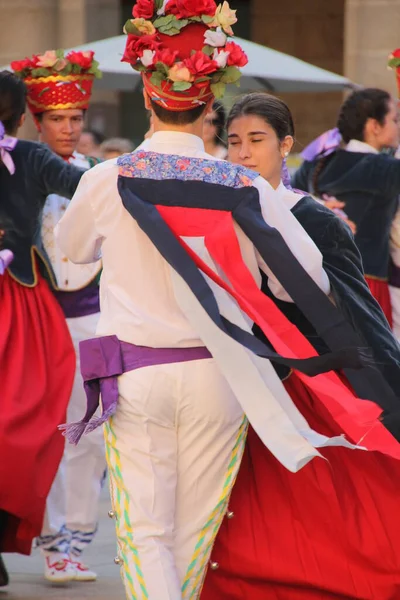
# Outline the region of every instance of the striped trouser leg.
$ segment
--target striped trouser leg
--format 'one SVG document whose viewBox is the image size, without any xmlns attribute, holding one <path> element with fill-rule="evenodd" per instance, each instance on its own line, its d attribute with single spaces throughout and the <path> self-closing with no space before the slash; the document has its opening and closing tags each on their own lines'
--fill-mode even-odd
<svg viewBox="0 0 400 600">
<path fill-rule="evenodd" d="M 242 410 L 212 359 L 148 367 L 127 373 L 119 379 L 120 398 L 116 414 L 105 427 L 106 447 L 122 574 L 128 600 L 175 600 L 198 597 L 213 542 L 223 517 L 242 454 L 247 426 Z"/>
</svg>

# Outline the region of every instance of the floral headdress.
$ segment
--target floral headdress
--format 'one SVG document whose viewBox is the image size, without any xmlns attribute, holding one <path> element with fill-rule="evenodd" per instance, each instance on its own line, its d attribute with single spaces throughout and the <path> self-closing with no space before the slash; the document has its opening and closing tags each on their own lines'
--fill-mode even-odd
<svg viewBox="0 0 400 600">
<path fill-rule="evenodd" d="M 28 90 L 28 105 L 33 114 L 51 110 L 75 108 L 88 109 L 94 79 L 102 76 L 98 67 L 98 63 L 94 58 L 94 52 L 90 51 L 84 52 L 78 52 L 72 51 L 65 56 L 64 49 L 46 51 L 43 55 L 34 55 L 30 58 L 12 62 L 11 67 L 16 74 L 24 80 Z"/>
<path fill-rule="evenodd" d="M 227 1 L 217 6 L 214 0 L 138 0 L 133 9 L 133 18 L 127 21 L 124 30 L 128 37 L 122 61 L 130 63 L 135 70 L 142 72 L 145 87 L 153 101 L 171 110 L 187 110 L 205 102 L 214 96 L 219 99 L 224 95 L 226 84 L 238 84 L 241 74 L 239 67 L 245 66 L 249 60 L 239 45 L 228 38 L 233 35 L 232 25 L 237 22 L 236 11 L 231 9 Z"/>
<path fill-rule="evenodd" d="M 397 83 L 399 94 L 399 98 L 400 96 L 400 49 L 396 49 L 389 55 L 388 66 L 390 68 L 394 69 L 396 72 Z"/>
</svg>

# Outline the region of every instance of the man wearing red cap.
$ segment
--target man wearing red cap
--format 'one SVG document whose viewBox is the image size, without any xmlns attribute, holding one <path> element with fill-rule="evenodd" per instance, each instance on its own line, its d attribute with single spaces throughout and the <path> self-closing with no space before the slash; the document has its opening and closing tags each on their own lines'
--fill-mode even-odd
<svg viewBox="0 0 400 600">
<path fill-rule="evenodd" d="M 61 465 L 48 498 L 44 529 L 37 543 L 45 555 L 45 577 L 51 581 L 62 582 L 71 580 L 90 581 L 96 579 L 96 574 L 88 569 L 79 559 L 81 552 L 93 539 L 97 526 L 100 489 L 105 469 L 104 442 L 100 430 L 92 440 L 88 439 L 79 450 L 67 444 Z M 48 50 L 45 54 L 12 63 L 13 70 L 24 80 L 28 90 L 28 105 L 33 115 L 41 140 L 65 160 L 84 169 L 88 169 L 99 161 L 77 154 L 75 149 L 83 129 L 85 112 L 89 106 L 94 79 L 101 75 L 93 52 L 70 52 L 66 57 L 63 50 Z M 94 335 L 99 315 L 98 277 L 101 266 L 100 260 L 92 265 L 82 266 L 72 264 L 56 245 L 54 237 L 54 228 L 64 213 L 69 201 L 60 196 L 53 194 L 48 197 L 43 216 L 42 238 L 56 275 L 58 286 L 56 294 L 65 314 L 77 355 L 77 369 L 68 411 L 69 418 L 74 419 L 80 414 L 85 403 L 85 397 L 79 366 L 78 346 L 80 341 Z"/>
<path fill-rule="evenodd" d="M 266 181 L 252 171 L 206 155 L 201 137 L 205 116 L 211 111 L 214 98 L 222 96 L 227 84 L 237 82 L 248 59 L 240 47 L 229 39 L 236 17 L 226 1 L 217 7 L 214 0 L 139 0 L 125 28 L 128 39 L 123 59 L 142 73 L 145 103 L 152 115 L 154 133 L 138 151 L 99 165 L 85 175 L 56 232 L 61 248 L 72 261 L 88 265 L 102 256 L 101 311 L 96 338 L 81 343 L 81 366 L 88 402 L 84 420 L 63 427 L 70 442 L 78 443 L 80 438 L 105 423 L 106 447 L 119 550 L 115 563 L 120 564 L 128 599 L 172 600 L 199 598 L 215 537 L 228 508 L 228 501 L 243 453 L 248 418 L 264 444 L 288 470 L 297 471 L 319 454 L 318 446 L 350 444 L 341 436 L 330 439 L 313 431 L 297 409 L 270 361 L 285 369 L 296 367 L 311 386 L 317 385 L 331 401 L 339 386 L 334 374 L 308 377 L 341 366 L 360 366 L 361 360 L 356 348 L 344 352 L 336 342 L 347 334 L 328 296 L 330 288 L 319 251 Z M 331 351 L 320 357 L 260 289 L 260 268 L 268 275 L 271 292 L 280 300 L 296 302 L 319 331 L 321 324 L 333 323 L 324 337 Z M 258 323 L 272 344 L 263 343 L 252 334 L 252 322 Z M 95 416 L 101 394 L 102 418 Z"/>
</svg>

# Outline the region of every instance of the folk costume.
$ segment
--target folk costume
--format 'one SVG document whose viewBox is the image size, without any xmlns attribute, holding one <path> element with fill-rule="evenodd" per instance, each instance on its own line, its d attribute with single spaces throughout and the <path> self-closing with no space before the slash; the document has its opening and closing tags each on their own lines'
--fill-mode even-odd
<svg viewBox="0 0 400 600">
<path fill-rule="evenodd" d="M 324 192 L 346 203 L 346 215 L 356 224 L 355 240 L 362 257 L 366 280 L 374 296 L 381 306 L 391 326 L 393 325 L 391 304 L 388 282 L 390 271 L 390 242 L 391 228 L 398 206 L 398 199 L 400 192 L 400 161 L 386 154 L 380 154 L 371 146 L 359 140 L 352 140 L 344 147 L 339 147 L 340 140 L 337 136 L 337 130 L 333 130 L 314 141 L 303 153 L 305 160 L 292 179 L 293 187 L 321 196 Z"/>
<path fill-rule="evenodd" d="M 225 517 L 212 550 L 211 567 L 207 574 L 201 596 L 201 600 L 255 600 L 288 598 L 295 600 L 338 598 L 390 600 L 400 594 L 399 547 L 400 519 L 393 516 L 399 492 L 400 462 L 377 452 L 354 452 L 341 448 L 327 448 L 320 451 L 328 462 L 314 461 L 294 475 L 285 470 L 266 449 L 253 429 L 249 428 L 243 459 Z M 349 230 L 337 216 L 311 198 L 289 191 L 281 184 L 277 190 L 280 201 L 288 207 L 322 252 L 324 268 L 329 277 L 334 300 L 342 313 L 373 353 L 376 364 L 398 395 L 400 390 L 400 349 L 379 306 L 370 293 L 363 276 L 361 258 Z M 323 408 L 317 396 L 306 390 L 293 371 L 285 380 L 285 387 L 310 425 L 325 435 L 337 435 L 340 430 L 334 420 Z M 296 305 L 274 301 L 320 352 L 326 351 L 326 346 Z M 264 275 L 261 289 L 273 299 Z M 266 338 L 256 325 L 254 330 L 259 339 Z"/>
<path fill-rule="evenodd" d="M 361 438 L 365 447 L 400 456 L 398 443 L 381 418 L 382 409 L 370 399 L 358 400 L 331 370 L 349 366 L 356 384 L 366 379 L 374 381 L 374 397 L 383 398 L 390 416 L 398 405 L 390 389 L 376 375 L 367 352 L 361 350 L 343 318 L 328 298 L 330 287 L 320 252 L 267 182 L 253 172 L 206 155 L 201 138 L 177 131 L 157 131 L 141 150 L 89 170 L 57 228 L 60 247 L 73 262 L 87 264 L 102 256 L 104 270 L 100 285 L 101 314 L 96 338 L 81 344 L 81 364 L 88 401 L 85 419 L 64 427 L 68 439 L 74 443 L 104 423 L 119 551 L 116 563 L 121 564 L 127 599 L 145 596 L 152 600 L 198 599 L 216 535 L 224 516 L 245 446 L 247 418 L 280 467 L 296 473 L 321 453 L 317 448 L 335 445 L 353 450 Z M 213 0 L 173 0 L 161 3 L 142 0 L 134 6 L 133 19 L 124 26 L 129 35 L 124 59 L 143 72 L 144 87 L 152 101 L 170 111 L 189 110 L 223 92 L 226 82 L 239 80 L 238 68 L 247 62 L 241 48 L 226 39 L 236 18 L 226 1 L 217 8 Z M 337 435 L 325 436 L 311 428 L 280 381 L 271 360 L 285 372 L 292 367 L 337 423 Z M 261 291 L 260 267 L 267 276 L 269 288 L 277 299 L 299 303 L 330 349 L 322 357 Z M 265 332 L 268 344 L 254 337 L 251 329 L 255 320 Z M 95 416 L 101 392 L 102 418 Z"/>
<path fill-rule="evenodd" d="M 88 579 L 88 573 L 77 558 L 93 538 L 97 529 L 100 494 L 106 466 L 103 437 L 99 431 L 91 439 L 87 437 L 81 447 L 66 446 L 64 456 L 49 496 L 43 532 L 36 544 L 45 551 L 48 565 L 55 564 L 54 575 L 57 579 L 63 576 L 62 562 L 65 571 L 69 568 L 68 557 L 75 562 L 80 579 Z M 86 402 L 79 362 L 79 342 L 95 335 L 100 310 L 98 280 L 101 268 L 101 261 L 88 265 L 75 265 L 59 250 L 54 237 L 54 229 L 64 213 L 69 201 L 62 195 L 50 194 L 44 207 L 42 231 L 43 242 L 56 276 L 57 285 L 55 294 L 65 315 L 76 353 L 76 369 L 74 383 L 68 407 L 68 419 L 74 420 L 81 414 Z M 47 52 L 42 56 L 14 63 L 14 68 L 24 80 L 28 89 L 28 105 L 33 116 L 44 112 L 68 109 L 88 110 L 94 78 L 100 75 L 93 52 L 72 52 L 65 56 L 62 50 Z M 63 159 L 85 171 L 97 164 L 98 160 L 75 153 Z"/>
<path fill-rule="evenodd" d="M 0 310 L 1 316 L 0 339 L 1 416 L 0 423 L 0 449 L 2 457 L 0 464 L 0 552 L 15 552 L 30 554 L 33 538 L 40 534 L 45 510 L 46 499 L 57 471 L 64 449 L 64 441 L 57 431 L 57 425 L 64 419 L 73 382 L 75 359 L 72 343 L 61 309 L 52 292 L 57 283 L 42 241 L 40 232 L 42 213 L 47 195 L 55 192 L 71 198 L 83 172 L 64 162 L 43 145 L 4 136 L 4 129 L 0 123 Z"/>
</svg>

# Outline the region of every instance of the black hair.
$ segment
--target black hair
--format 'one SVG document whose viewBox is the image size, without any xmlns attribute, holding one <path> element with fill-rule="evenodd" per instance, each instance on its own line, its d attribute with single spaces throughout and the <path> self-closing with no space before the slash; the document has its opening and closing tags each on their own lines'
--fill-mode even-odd
<svg viewBox="0 0 400 600">
<path fill-rule="evenodd" d="M 364 141 L 364 131 L 366 123 L 369 118 L 374 119 L 383 125 L 390 108 L 391 95 L 387 91 L 377 88 L 368 88 L 354 91 L 343 103 L 340 110 L 337 122 L 337 126 L 344 142 L 347 143 L 352 139 Z"/>
<path fill-rule="evenodd" d="M 106 140 L 106 137 L 100 132 L 96 130 L 86 128 L 88 129 L 84 129 L 82 133 L 86 133 L 91 135 L 96 145 L 99 146 Z"/>
<path fill-rule="evenodd" d="M 289 108 L 282 100 L 272 95 L 261 92 L 254 92 L 242 96 L 237 99 L 230 110 L 227 121 L 227 130 L 234 120 L 243 116 L 250 115 L 258 116 L 273 128 L 280 142 L 288 135 L 294 137 L 295 133 L 293 118 Z"/>
<path fill-rule="evenodd" d="M 192 109 L 184 111 L 171 111 L 159 105 L 152 100 L 150 100 L 152 108 L 160 121 L 166 124 L 181 126 L 192 124 L 199 119 L 206 109 L 206 104 L 201 104 Z"/>
<path fill-rule="evenodd" d="M 3 124 L 6 133 L 10 135 L 14 134 L 18 128 L 21 117 L 26 111 L 26 103 L 27 89 L 25 84 L 20 78 L 10 71 L 4 70 L 0 72 L 0 120 Z"/>
<path fill-rule="evenodd" d="M 50 112 L 50 110 L 49 111 L 45 111 L 40 113 L 36 113 L 34 116 L 35 118 L 38 122 L 42 122 L 43 118 L 43 116 L 46 112 Z M 82 110 L 83 115 L 83 119 L 85 117 L 87 110 L 88 109 L 80 109 L 78 110 Z M 50 109 L 52 110 L 54 110 L 55 109 Z M 92 133 L 91 130 L 90 133 Z"/>
<path fill-rule="evenodd" d="M 217 146 L 222 144 L 225 145 L 224 139 L 226 118 L 226 111 L 223 104 L 219 101 L 215 100 L 212 107 L 212 111 L 216 113 L 215 121 L 216 131 L 214 142 Z"/>
</svg>

